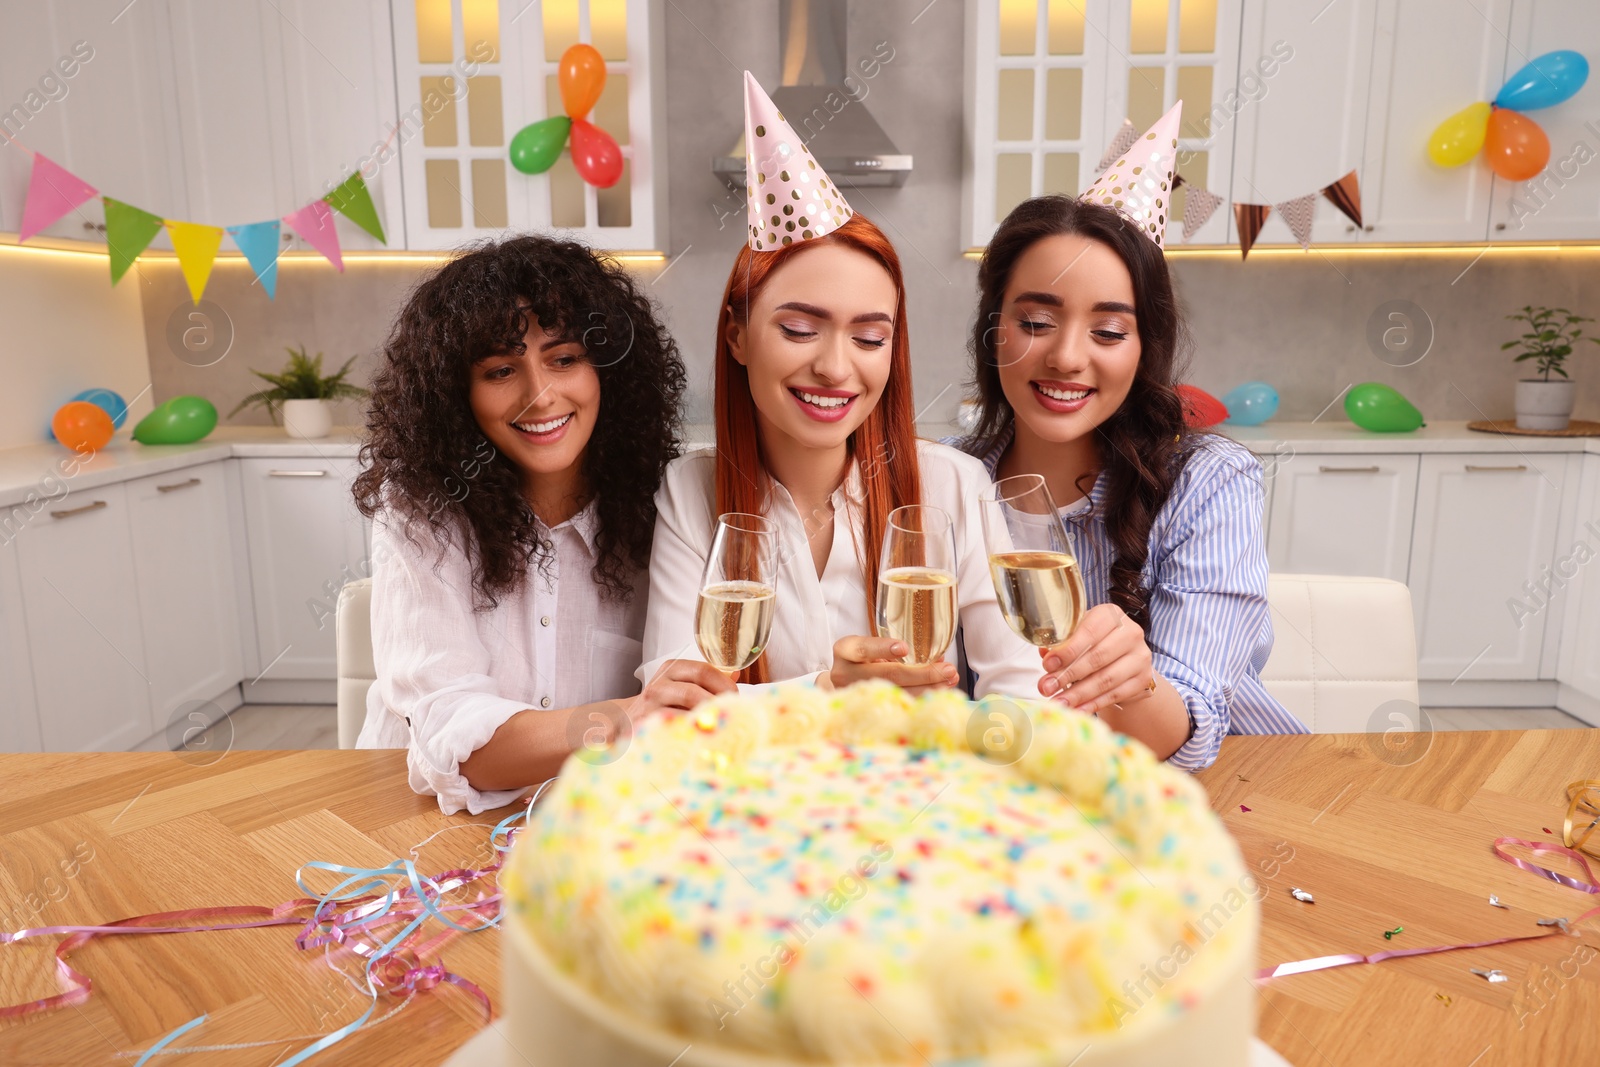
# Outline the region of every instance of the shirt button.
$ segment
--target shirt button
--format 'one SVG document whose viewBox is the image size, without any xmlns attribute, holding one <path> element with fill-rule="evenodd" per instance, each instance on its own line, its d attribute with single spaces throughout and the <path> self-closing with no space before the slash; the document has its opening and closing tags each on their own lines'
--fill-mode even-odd
<svg viewBox="0 0 1600 1067">
<path fill-rule="evenodd" d="M 541 699 L 540 704 L 541 708 L 549 708 L 552 702 L 550 697 L 546 696 Z"/>
<path fill-rule="evenodd" d="M 540 618 L 540 625 L 544 627 L 549 627 L 551 623 L 551 618 L 547 615 Z"/>
</svg>

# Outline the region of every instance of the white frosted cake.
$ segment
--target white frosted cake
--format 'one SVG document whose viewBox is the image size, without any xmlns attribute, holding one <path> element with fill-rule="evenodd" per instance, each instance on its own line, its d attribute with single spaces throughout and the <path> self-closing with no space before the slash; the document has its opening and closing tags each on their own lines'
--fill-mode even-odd
<svg viewBox="0 0 1600 1067">
<path fill-rule="evenodd" d="M 1254 1027 L 1253 968 L 1259 916 L 1254 883 L 1198 783 L 1096 720 L 1044 702 L 969 702 L 948 691 L 918 700 L 887 684 L 863 684 L 835 694 L 796 685 L 718 699 L 683 717 L 648 721 L 614 762 L 570 760 L 514 846 L 505 869 L 503 1028 L 518 1051 L 510 1060 L 542 1067 L 724 1067 L 791 1064 L 934 1064 L 967 1067 L 1167 1067 L 1203 1055 L 1207 1067 L 1243 1067 Z"/>
</svg>

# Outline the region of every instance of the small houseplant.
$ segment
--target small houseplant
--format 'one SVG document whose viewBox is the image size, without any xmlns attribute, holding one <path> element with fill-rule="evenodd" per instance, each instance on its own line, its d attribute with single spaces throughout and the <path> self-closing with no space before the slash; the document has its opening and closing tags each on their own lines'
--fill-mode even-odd
<svg viewBox="0 0 1600 1067">
<path fill-rule="evenodd" d="M 1600 337 L 1584 337 L 1581 324 L 1595 320 L 1563 309 L 1528 305 L 1506 318 L 1528 324 L 1528 330 L 1517 339 L 1503 344 L 1502 350 L 1521 349 L 1514 362 L 1534 361 L 1539 378 L 1523 378 L 1516 385 L 1515 406 L 1518 429 L 1556 431 L 1566 429 L 1574 406 L 1577 385 L 1567 374 L 1565 363 L 1582 340 L 1600 343 Z M 1559 375 L 1559 380 L 1551 380 L 1552 373 Z"/>
<path fill-rule="evenodd" d="M 253 374 L 269 383 L 272 387 L 249 395 L 230 413 L 230 417 L 248 407 L 264 407 L 276 425 L 281 409 L 284 428 L 290 437 L 307 439 L 326 437 L 331 430 L 332 414 L 328 402 L 339 399 L 365 397 L 368 391 L 345 380 L 356 357 L 352 356 L 333 374 L 324 376 L 322 372 L 322 352 L 310 357 L 302 346 L 285 348 L 290 358 L 281 372 L 273 374 L 252 369 Z"/>
</svg>

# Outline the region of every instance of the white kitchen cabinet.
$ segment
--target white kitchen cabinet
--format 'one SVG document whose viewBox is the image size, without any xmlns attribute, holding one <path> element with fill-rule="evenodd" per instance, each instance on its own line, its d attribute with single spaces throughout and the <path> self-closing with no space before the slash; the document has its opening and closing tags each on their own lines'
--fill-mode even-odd
<svg viewBox="0 0 1600 1067">
<path fill-rule="evenodd" d="M 367 538 L 365 522 L 354 506 L 350 488 L 359 466 L 354 459 L 283 459 L 247 458 L 239 460 L 248 532 L 250 568 L 262 678 L 273 680 L 332 680 L 335 676 L 334 611 L 338 588 L 349 578 L 366 574 Z M 251 699 L 250 680 L 246 679 L 245 700 Z"/>
<path fill-rule="evenodd" d="M 1600 97 L 1600 83 L 1593 77 L 1574 97 L 1554 107 L 1531 111 L 1527 115 L 1543 128 L 1550 141 L 1551 156 L 1545 171 L 1526 183 L 1493 180 L 1490 238 L 1498 240 L 1520 241 L 1552 239 L 1567 240 L 1600 238 Z M 1592 0 L 1516 0 L 1511 15 L 1510 44 L 1501 79 L 1509 78 L 1528 61 L 1553 50 L 1577 49 L 1596 62 L 1596 46 L 1600 44 L 1600 4 Z M 1498 91 L 1499 82 L 1489 92 Z"/>
<path fill-rule="evenodd" d="M 130 481 L 126 487 L 150 693 L 151 733 L 165 730 L 173 715 L 188 702 L 208 700 L 238 684 L 244 672 L 233 568 L 234 548 L 228 522 L 224 461 Z"/>
<path fill-rule="evenodd" d="M 1577 497 L 1576 520 L 1571 538 L 1561 538 L 1556 542 L 1552 571 L 1558 580 L 1569 581 L 1557 671 L 1557 680 L 1589 700 L 1595 709 L 1600 709 L 1600 453 L 1583 456 Z M 1600 724 L 1591 716 L 1588 721 Z"/>
<path fill-rule="evenodd" d="M 31 752 L 41 750 L 41 738 L 33 685 L 16 545 L 12 539 L 0 539 L 0 677 L 6 680 L 0 687 L 0 752 Z"/>
<path fill-rule="evenodd" d="M 1372 45 L 1376 0 L 1345 0 L 1316 9 L 1269 0 L 1245 0 L 1239 56 L 1242 71 L 1253 66 L 1259 57 L 1272 57 L 1279 41 L 1292 50 L 1292 58 L 1278 64 L 1272 77 L 1261 79 L 1258 98 L 1243 105 L 1236 119 L 1231 201 L 1274 204 L 1319 191 L 1353 169 L 1366 179 L 1364 158 L 1373 60 Z M 1348 243 L 1358 236 L 1345 216 L 1319 197 L 1312 234 L 1313 244 Z M 1293 243 L 1294 236 L 1277 211 L 1271 212 L 1258 240 L 1264 243 Z"/>
<path fill-rule="evenodd" d="M 46 751 L 122 750 L 151 735 L 149 686 L 125 485 L 115 484 L 74 492 L 37 514 L 17 535 L 16 544 L 41 738 Z"/>
<path fill-rule="evenodd" d="M 1480 157 L 1456 168 L 1439 168 L 1427 157 L 1427 139 L 1442 120 L 1474 102 L 1492 99 L 1503 79 L 1513 0 L 1477 0 L 1472 4 L 1428 0 L 1379 0 L 1362 194 L 1364 219 L 1374 228 L 1370 238 L 1382 242 L 1483 240 L 1487 232 L 1492 173 Z"/>
<path fill-rule="evenodd" d="M 1548 611 L 1518 612 L 1513 605 L 1530 599 L 1523 583 L 1537 583 L 1552 560 L 1567 464 L 1566 455 L 1458 454 L 1421 456 L 1410 578 L 1418 643 L 1419 678 L 1426 680 L 1537 680 Z"/>
<path fill-rule="evenodd" d="M 1384 577 L 1404 582 L 1407 578 L 1418 477 L 1418 455 L 1310 454 L 1301 453 L 1279 461 L 1273 482 L 1268 543 L 1269 566 L 1278 572 Z"/>
</svg>

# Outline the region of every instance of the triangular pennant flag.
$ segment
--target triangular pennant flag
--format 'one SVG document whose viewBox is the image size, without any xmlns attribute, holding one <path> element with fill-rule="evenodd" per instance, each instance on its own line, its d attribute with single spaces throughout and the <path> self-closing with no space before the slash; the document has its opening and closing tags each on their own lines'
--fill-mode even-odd
<svg viewBox="0 0 1600 1067">
<path fill-rule="evenodd" d="M 343 271 L 341 252 L 331 210 L 324 201 L 318 200 L 282 218 L 294 231 L 328 259 L 339 271 Z"/>
<path fill-rule="evenodd" d="M 1191 183 L 1186 185 L 1186 200 L 1183 219 L 1183 241 L 1186 243 L 1191 240 L 1212 216 L 1225 199 Z"/>
<path fill-rule="evenodd" d="M 1274 205 L 1303 249 L 1309 250 L 1310 246 L 1315 202 L 1318 194 L 1313 193 Z"/>
<path fill-rule="evenodd" d="M 240 251 L 246 258 L 270 299 L 275 298 L 276 269 L 277 258 L 280 250 L 280 222 L 276 219 L 268 221 L 228 227 L 227 231 Z"/>
<path fill-rule="evenodd" d="M 1356 171 L 1352 170 L 1336 182 L 1325 187 L 1322 192 L 1342 213 L 1354 223 L 1359 230 L 1363 227 L 1358 181 Z"/>
<path fill-rule="evenodd" d="M 1119 155 L 1079 199 L 1114 208 L 1135 224 L 1141 233 L 1163 248 L 1178 143 L 1177 137 L 1183 104 L 1181 99 L 1124 153 Z"/>
<path fill-rule="evenodd" d="M 1249 250 L 1255 242 L 1271 210 L 1270 205 L 1235 203 L 1235 209 L 1242 255 L 1242 259 L 1247 258 Z"/>
<path fill-rule="evenodd" d="M 386 238 L 372 199 L 359 171 L 356 171 L 323 199 L 328 206 L 344 215 L 382 243 L 386 244 Z"/>
<path fill-rule="evenodd" d="M 163 227 L 163 220 L 159 217 L 120 201 L 104 196 L 106 237 L 110 262 L 112 284 L 116 284 L 127 270 Z"/>
<path fill-rule="evenodd" d="M 182 272 L 187 283 L 194 303 L 198 304 L 202 297 L 225 231 L 219 227 L 167 219 L 166 224 Z"/>
<path fill-rule="evenodd" d="M 1131 120 L 1125 118 L 1123 123 L 1117 134 L 1095 168 L 1096 173 L 1103 173 L 1118 159 L 1125 155 L 1137 139 L 1138 135 L 1135 127 Z"/>
<path fill-rule="evenodd" d="M 854 212 L 752 74 L 745 71 L 745 132 L 747 187 L 747 244 L 755 251 L 768 251 L 825 235 L 842 226 Z"/>
<path fill-rule="evenodd" d="M 25 241 L 76 207 L 97 195 L 97 190 L 65 170 L 43 155 L 35 153 L 18 241 Z"/>
</svg>

